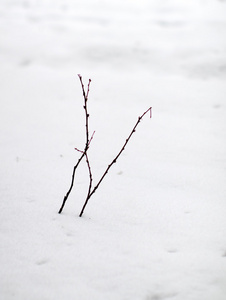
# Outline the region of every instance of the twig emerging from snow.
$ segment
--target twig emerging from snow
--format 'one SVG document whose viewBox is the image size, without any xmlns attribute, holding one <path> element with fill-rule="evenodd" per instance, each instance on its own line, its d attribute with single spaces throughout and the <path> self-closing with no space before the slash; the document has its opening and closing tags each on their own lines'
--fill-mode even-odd
<svg viewBox="0 0 226 300">
<path fill-rule="evenodd" d="M 121 154 L 124 150 L 130 139 L 135 132 L 138 125 L 141 121 L 144 116 L 149 112 L 150 112 L 150 118 L 152 117 L 151 112 L 152 107 L 148 108 L 138 119 L 136 123 L 128 137 L 119 152 L 109 165 L 107 167 L 101 178 L 93 189 L 92 188 L 93 179 L 92 172 L 88 155 L 88 151 L 89 147 L 94 135 L 95 131 L 93 133 L 90 139 L 89 136 L 89 116 L 87 104 L 91 79 L 89 79 L 88 87 L 87 88 L 87 92 L 85 92 L 85 89 L 83 84 L 82 77 L 81 75 L 78 75 L 81 83 L 84 101 L 84 105 L 86 124 L 85 123 L 86 131 L 86 139 L 85 146 L 83 151 L 76 148 L 74 149 L 81 153 L 81 155 L 73 169 L 72 178 L 71 184 L 69 189 L 63 200 L 63 202 L 59 211 L 59 213 L 61 213 L 63 209 L 74 184 L 75 173 L 80 163 L 84 157 L 86 158 L 86 162 L 89 174 L 89 185 L 87 194 L 85 202 L 79 215 L 79 217 L 83 217 L 82 216 L 90 198 L 96 191 L 112 166 L 117 160 Z"/>
<path fill-rule="evenodd" d="M 135 132 L 138 125 L 144 116 L 149 112 L 150 112 L 150 119 L 151 117 L 151 111 L 152 107 L 151 106 L 148 110 L 143 113 L 141 117 L 138 117 L 138 120 L 132 130 L 121 149 L 117 155 L 113 160 L 108 166 L 106 170 L 102 176 L 99 181 L 93 189 L 92 192 L 90 189 L 90 193 L 88 193 L 86 200 L 81 211 L 79 216 L 82 217 L 83 213 L 88 202 L 91 197 L 96 191 L 103 180 L 104 178 L 107 174 L 109 170 L 112 166 L 117 160 L 121 154 L 125 149 L 126 146 L 133 134 Z M 91 172 L 90 175 L 91 177 Z"/>
<path fill-rule="evenodd" d="M 85 89 L 83 84 L 82 77 L 79 73 L 78 76 L 80 80 L 82 88 L 83 95 L 84 101 L 84 105 L 83 107 L 85 111 L 85 115 L 86 123 L 85 125 L 86 129 L 86 141 L 85 146 L 83 151 L 80 150 L 76 148 L 74 149 L 81 152 L 81 155 L 73 169 L 72 176 L 71 184 L 69 189 L 63 200 L 63 202 L 60 209 L 58 213 L 60 214 L 62 212 L 68 198 L 74 185 L 75 173 L 80 163 L 84 157 L 86 157 L 86 161 L 90 172 L 91 172 L 87 151 L 88 151 L 90 143 L 93 137 L 94 133 L 93 134 L 89 140 L 89 117 L 87 105 L 88 99 L 89 91 L 91 80 L 90 78 L 89 80 L 87 90 L 87 92 L 85 92 Z M 92 184 L 92 180 L 91 179 L 90 187 L 91 189 Z"/>
</svg>

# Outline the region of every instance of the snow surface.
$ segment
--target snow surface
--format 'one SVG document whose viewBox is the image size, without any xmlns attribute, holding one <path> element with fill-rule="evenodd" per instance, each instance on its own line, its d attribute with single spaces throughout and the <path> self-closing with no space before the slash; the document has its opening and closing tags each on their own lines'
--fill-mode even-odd
<svg viewBox="0 0 226 300">
<path fill-rule="evenodd" d="M 157 0 L 0 0 L 0 65 L 1 102 L 0 119 L 1 145 L 0 228 L 1 250 L 0 300 L 7 300 L 81 300 L 226 300 L 226 143 L 225 139 L 226 49 L 226 2 L 214 0 Z M 89 150 L 95 183 L 99 179 L 106 167 L 118 152 L 139 116 L 149 107 L 153 106 L 153 119 L 145 117 L 123 153 L 89 203 L 82 218 L 78 218 L 87 190 L 87 170 L 84 163 L 78 171 L 75 186 L 62 214 L 57 213 L 70 184 L 72 168 L 79 156 L 74 147 L 83 148 L 85 139 L 84 115 L 81 89 L 77 74 L 82 74 L 85 82 L 92 79 L 89 101 L 91 131 L 97 130 Z"/>
</svg>

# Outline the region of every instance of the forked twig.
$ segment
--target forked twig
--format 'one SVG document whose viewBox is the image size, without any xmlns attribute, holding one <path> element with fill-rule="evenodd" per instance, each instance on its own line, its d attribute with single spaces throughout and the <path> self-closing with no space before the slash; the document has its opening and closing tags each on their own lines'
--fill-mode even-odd
<svg viewBox="0 0 226 300">
<path fill-rule="evenodd" d="M 89 79 L 88 85 L 87 92 L 85 92 L 85 89 L 83 84 L 82 77 L 79 73 L 78 76 L 80 80 L 82 88 L 83 95 L 84 101 L 84 105 L 83 107 L 85 111 L 85 115 L 86 123 L 85 125 L 86 129 L 86 140 L 84 150 L 82 151 L 76 148 L 74 149 L 81 152 L 81 155 L 73 169 L 72 176 L 71 184 L 69 189 L 63 200 L 62 204 L 59 211 L 57 212 L 60 214 L 62 212 L 68 198 L 68 197 L 70 194 L 74 184 L 75 174 L 78 167 L 83 158 L 86 157 L 86 160 L 87 162 L 88 158 L 87 152 L 89 148 L 90 143 L 93 137 L 94 133 L 93 134 L 91 137 L 91 139 L 89 139 L 89 117 L 87 105 L 88 98 L 91 79 Z"/>
<path fill-rule="evenodd" d="M 95 131 L 93 133 L 90 139 L 89 136 L 89 116 L 87 104 L 91 79 L 89 79 L 87 90 L 86 92 L 83 84 L 82 77 L 81 75 L 78 75 L 81 83 L 84 101 L 85 118 L 86 122 L 85 121 L 86 133 L 86 139 L 85 146 L 83 151 L 76 148 L 74 149 L 81 153 L 81 155 L 73 169 L 72 178 L 71 184 L 69 189 L 63 200 L 63 202 L 59 211 L 59 213 L 61 213 L 64 207 L 70 193 L 74 185 L 75 173 L 80 163 L 84 157 L 86 158 L 86 162 L 89 174 L 89 185 L 87 194 L 85 202 L 79 215 L 79 217 L 83 217 L 82 216 L 90 198 L 96 191 L 112 166 L 117 160 L 121 154 L 124 150 L 130 139 L 136 130 L 136 129 L 138 125 L 141 121 L 144 116 L 149 112 L 150 112 L 150 118 L 152 117 L 151 112 L 152 114 L 152 107 L 151 107 L 142 114 L 138 119 L 135 125 L 129 135 L 124 144 L 117 155 L 107 167 L 105 171 L 93 189 L 92 187 L 93 179 L 92 172 L 89 160 L 88 153 L 87 153 L 91 142 L 93 138 Z"/>
</svg>

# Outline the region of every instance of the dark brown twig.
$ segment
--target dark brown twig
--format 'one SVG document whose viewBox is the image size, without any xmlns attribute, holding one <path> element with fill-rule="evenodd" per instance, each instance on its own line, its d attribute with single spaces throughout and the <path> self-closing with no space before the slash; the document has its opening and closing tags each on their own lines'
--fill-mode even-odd
<svg viewBox="0 0 226 300">
<path fill-rule="evenodd" d="M 92 188 L 93 179 L 91 167 L 88 155 L 88 151 L 89 147 L 94 135 L 95 131 L 93 133 L 90 139 L 89 136 L 89 116 L 87 104 L 91 80 L 90 78 L 88 84 L 87 89 L 86 93 L 85 91 L 84 85 L 83 83 L 82 76 L 78 75 L 81 84 L 83 95 L 84 101 L 85 119 L 86 137 L 85 146 L 83 151 L 77 148 L 74 149 L 82 154 L 81 155 L 73 169 L 72 176 L 71 184 L 69 189 L 63 200 L 63 202 L 59 211 L 59 215 L 61 213 L 63 209 L 70 194 L 74 184 L 75 174 L 78 167 L 80 163 L 84 157 L 86 158 L 86 162 L 89 174 L 89 183 L 88 190 L 85 202 L 79 215 L 81 218 L 82 216 L 90 198 L 96 191 L 112 166 L 117 160 L 121 154 L 125 149 L 125 148 L 133 134 L 135 132 L 138 125 L 141 121 L 144 116 L 149 112 L 150 112 L 150 118 L 152 117 L 151 112 L 152 107 L 151 107 L 142 114 L 138 119 L 136 123 L 121 149 L 114 159 L 112 161 L 107 167 L 101 178 L 93 189 Z"/>
<path fill-rule="evenodd" d="M 70 194 L 74 184 L 75 174 L 78 167 L 83 158 L 86 157 L 86 161 L 88 166 L 89 171 L 89 175 L 91 171 L 88 158 L 87 152 L 89 148 L 90 143 L 93 137 L 94 133 L 93 134 L 91 137 L 91 139 L 89 139 L 89 117 L 87 105 L 88 98 L 91 79 L 89 79 L 87 90 L 87 92 L 85 92 L 84 83 L 83 85 L 82 77 L 79 73 L 78 75 L 82 88 L 83 95 L 84 101 L 84 105 L 83 107 L 85 111 L 85 115 L 86 123 L 85 125 L 86 129 L 86 140 L 84 150 L 82 151 L 77 148 L 74 149 L 82 153 L 81 154 L 81 155 L 73 169 L 72 176 L 71 184 L 69 189 L 63 200 L 62 204 L 59 211 L 57 212 L 60 214 L 62 212 L 68 198 L 68 197 Z M 92 185 L 92 180 L 91 182 L 91 187 Z"/>
<path fill-rule="evenodd" d="M 92 195 L 95 193 L 99 186 L 102 181 L 107 174 L 109 170 L 112 166 L 117 160 L 121 154 L 125 149 L 126 146 L 133 134 L 135 132 L 138 125 L 144 116 L 149 112 L 150 112 L 150 118 L 152 117 L 151 112 L 152 107 L 151 106 L 148 110 L 143 113 L 141 117 L 138 117 L 138 120 L 132 130 L 121 149 L 117 155 L 113 160 L 108 166 L 106 170 L 92 191 L 91 192 L 92 180 L 92 175 L 90 171 L 90 186 L 88 194 L 85 202 L 79 216 L 82 217 L 83 214 L 87 204 Z M 88 165 L 88 162 L 87 163 Z"/>
</svg>

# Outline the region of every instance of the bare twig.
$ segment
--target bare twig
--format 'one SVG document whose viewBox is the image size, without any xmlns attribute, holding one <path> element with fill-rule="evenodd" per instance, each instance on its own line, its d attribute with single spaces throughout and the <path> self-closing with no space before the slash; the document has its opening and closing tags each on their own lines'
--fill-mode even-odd
<svg viewBox="0 0 226 300">
<path fill-rule="evenodd" d="M 72 176 L 71 184 L 69 189 L 63 200 L 62 204 L 58 213 L 60 214 L 62 212 L 68 198 L 74 185 L 75 173 L 80 163 L 85 156 L 89 171 L 89 175 L 91 171 L 88 158 L 87 152 L 89 148 L 90 143 L 93 137 L 94 133 L 93 134 L 91 137 L 91 139 L 89 139 L 89 117 L 87 105 L 88 98 L 91 79 L 89 79 L 87 90 L 87 92 L 85 92 L 84 83 L 83 85 L 82 77 L 79 73 L 78 76 L 80 80 L 82 88 L 83 95 L 84 101 L 84 105 L 83 107 L 85 111 L 85 115 L 86 123 L 85 125 L 86 129 L 86 140 L 84 150 L 82 151 L 77 148 L 74 149 L 82 153 L 81 154 L 81 155 L 73 169 Z M 92 180 L 91 182 L 91 187 L 92 185 Z"/>
<path fill-rule="evenodd" d="M 93 138 L 95 131 L 93 133 L 90 139 L 89 134 L 89 116 L 87 104 L 91 80 L 90 78 L 88 84 L 86 92 L 83 83 L 82 76 L 78 74 L 82 89 L 84 101 L 85 118 L 86 138 L 84 150 L 81 150 L 77 148 L 74 149 L 82 154 L 81 155 L 73 169 L 71 183 L 70 187 L 68 191 L 63 200 L 63 202 L 59 211 L 60 214 L 62 212 L 68 198 L 70 194 L 74 184 L 75 174 L 78 167 L 83 158 L 85 157 L 89 175 L 89 183 L 88 190 L 85 202 L 79 215 L 81 218 L 82 216 L 90 198 L 96 191 L 112 166 L 117 160 L 121 154 L 125 149 L 125 148 L 133 134 L 135 132 L 138 125 L 141 121 L 144 116 L 149 112 L 150 112 L 150 118 L 152 117 L 151 115 L 151 111 L 152 107 L 151 107 L 142 114 L 138 119 L 136 123 L 128 137 L 119 152 L 109 165 L 107 167 L 105 171 L 94 188 L 92 188 L 93 180 L 92 172 L 90 163 L 88 155 L 88 150 L 90 146 L 90 144 Z"/>
<path fill-rule="evenodd" d="M 93 180 L 91 168 L 89 160 L 87 153 L 86 154 L 86 161 L 89 173 L 89 185 L 87 194 L 86 201 L 84 202 L 88 201 L 87 199 L 91 198 L 90 197 L 90 195 L 92 187 L 92 182 Z"/>
<path fill-rule="evenodd" d="M 82 217 L 83 214 L 87 204 L 92 195 L 95 193 L 99 186 L 102 181 L 107 174 L 109 170 L 112 166 L 117 160 L 121 154 L 125 149 L 126 146 L 133 134 L 135 132 L 138 125 L 144 116 L 149 112 L 150 112 L 150 118 L 152 117 L 151 112 L 152 107 L 151 106 L 148 110 L 143 113 L 141 117 L 138 117 L 138 120 L 132 130 L 130 134 L 126 140 L 124 144 L 119 152 L 113 160 L 108 166 L 106 170 L 92 191 L 91 192 L 92 181 L 92 177 L 90 172 L 90 180 L 91 182 L 90 187 L 89 189 L 90 193 L 88 193 L 86 200 L 83 206 L 79 216 Z"/>
<path fill-rule="evenodd" d="M 68 191 L 63 200 L 63 202 L 59 211 L 57 212 L 60 214 L 62 212 L 65 205 L 68 197 L 73 187 L 75 175 L 76 170 L 80 163 L 84 157 L 86 153 L 84 151 L 78 160 L 77 164 L 74 166 L 72 174 L 72 178 L 70 187 Z"/>
</svg>

